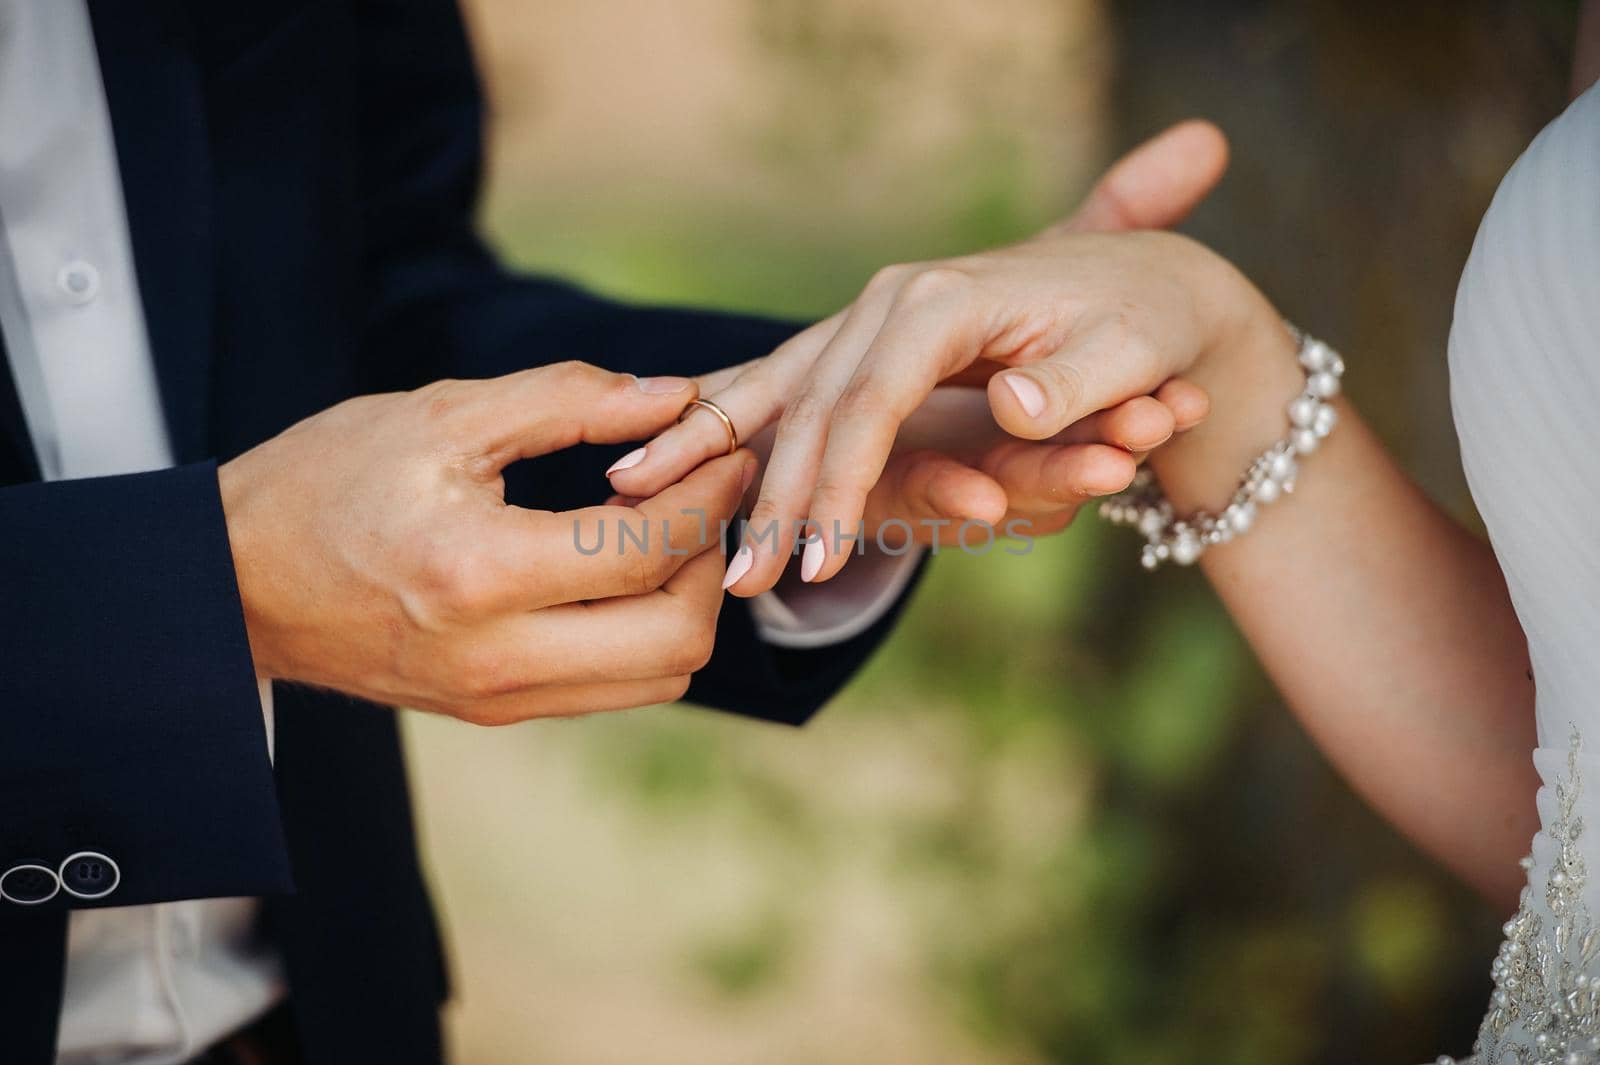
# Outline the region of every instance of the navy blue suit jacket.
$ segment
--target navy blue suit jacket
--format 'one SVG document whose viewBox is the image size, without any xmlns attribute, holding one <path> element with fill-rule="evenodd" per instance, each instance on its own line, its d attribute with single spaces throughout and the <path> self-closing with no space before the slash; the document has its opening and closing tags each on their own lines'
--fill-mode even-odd
<svg viewBox="0 0 1600 1065">
<path fill-rule="evenodd" d="M 406 780 L 393 712 L 342 696 L 278 686 L 276 766 L 270 766 L 214 466 L 351 394 L 413 387 L 441 377 L 480 377 L 574 357 L 637 373 L 695 373 L 765 353 L 793 329 L 764 319 L 609 304 L 560 283 L 508 275 L 473 234 L 483 101 L 452 0 L 89 0 L 123 178 L 140 287 L 178 468 L 144 475 L 41 484 L 10 380 L 0 374 L 0 872 L 24 860 L 51 866 L 78 850 L 102 851 L 121 865 L 121 885 L 100 903 L 58 897 L 36 908 L 0 901 L 0 1061 L 49 1062 L 58 1020 L 68 908 L 222 896 L 265 896 L 267 928 L 286 959 L 296 1025 L 309 1063 L 406 1065 L 440 1059 L 437 1006 L 446 992 L 445 964 L 414 848 Z M 890 623 L 826 653 L 779 652 L 761 643 L 743 603 L 732 600 L 722 612 L 716 654 L 690 691 L 698 703 L 794 723 L 813 713 L 862 661 Z M 580 448 L 519 466 L 508 479 L 514 499 L 553 510 L 597 502 L 614 451 Z"/>
</svg>

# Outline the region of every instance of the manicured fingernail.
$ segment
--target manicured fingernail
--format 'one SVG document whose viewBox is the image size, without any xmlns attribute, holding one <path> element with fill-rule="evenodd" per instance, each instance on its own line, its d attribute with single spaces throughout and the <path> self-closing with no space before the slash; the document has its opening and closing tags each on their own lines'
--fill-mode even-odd
<svg viewBox="0 0 1600 1065">
<path fill-rule="evenodd" d="M 1046 397 L 1041 387 L 1025 374 L 1005 374 L 1002 379 L 1012 392 L 1028 416 L 1036 417 L 1043 413 L 1046 405 Z"/>
<path fill-rule="evenodd" d="M 647 394 L 669 394 L 682 391 L 690 387 L 691 383 L 689 379 L 681 377 L 663 376 L 659 377 L 646 377 L 636 379 L 639 390 Z"/>
<path fill-rule="evenodd" d="M 643 461 L 647 451 L 647 447 L 640 447 L 622 456 L 605 471 L 607 477 L 618 472 L 633 468 Z"/>
<path fill-rule="evenodd" d="M 738 550 L 728 566 L 722 584 L 722 589 L 726 590 L 736 583 L 749 572 L 753 564 L 753 549 L 748 545 L 744 545 Z"/>
<path fill-rule="evenodd" d="M 808 543 L 803 552 L 800 573 L 802 581 L 809 583 L 818 575 L 826 557 L 826 550 L 820 537 Z"/>
</svg>

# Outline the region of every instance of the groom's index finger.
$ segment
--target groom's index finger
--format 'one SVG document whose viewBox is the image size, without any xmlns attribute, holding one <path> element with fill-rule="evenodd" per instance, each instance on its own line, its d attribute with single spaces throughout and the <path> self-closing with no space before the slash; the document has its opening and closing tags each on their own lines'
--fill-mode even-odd
<svg viewBox="0 0 1600 1065">
<path fill-rule="evenodd" d="M 550 453 L 580 443 L 613 443 L 641 439 L 669 426 L 698 395 L 695 381 L 681 377 L 639 377 L 624 373 L 614 373 L 583 362 L 562 362 L 486 380 L 447 383 L 441 402 L 460 430 L 479 443 L 481 453 L 501 467 L 519 459 Z"/>
</svg>

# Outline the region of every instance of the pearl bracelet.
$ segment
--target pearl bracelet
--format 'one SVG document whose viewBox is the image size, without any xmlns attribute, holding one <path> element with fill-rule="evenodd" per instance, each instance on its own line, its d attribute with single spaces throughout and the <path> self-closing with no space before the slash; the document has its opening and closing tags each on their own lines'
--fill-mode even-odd
<svg viewBox="0 0 1600 1065">
<path fill-rule="evenodd" d="M 1098 513 L 1112 524 L 1134 526 L 1146 537 L 1140 564 L 1151 571 L 1167 560 L 1186 566 L 1195 562 L 1207 547 L 1228 542 L 1249 530 L 1260 508 L 1293 491 L 1301 457 L 1311 454 L 1334 428 L 1338 413 L 1327 401 L 1338 394 L 1345 364 L 1338 354 L 1322 342 L 1290 325 L 1290 330 L 1298 344 L 1298 362 L 1307 374 L 1304 390 L 1288 404 L 1289 433 L 1252 461 L 1234 495 L 1220 515 L 1200 511 L 1182 520 L 1176 518 L 1171 504 L 1146 466 L 1140 469 L 1128 489 L 1103 501 Z"/>
</svg>

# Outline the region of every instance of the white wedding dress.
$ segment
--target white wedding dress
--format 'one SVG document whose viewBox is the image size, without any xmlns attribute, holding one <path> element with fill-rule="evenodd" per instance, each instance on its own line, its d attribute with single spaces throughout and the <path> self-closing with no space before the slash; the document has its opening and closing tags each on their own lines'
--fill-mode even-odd
<svg viewBox="0 0 1600 1065">
<path fill-rule="evenodd" d="M 1465 469 L 1529 641 L 1537 693 L 1538 748 L 1532 754 L 1543 783 L 1537 799 L 1542 824 L 1527 861 L 1528 885 L 1493 966 L 1494 992 L 1474 1050 L 1474 1065 L 1576 1065 L 1600 1062 L 1600 558 L 1600 91 L 1590 89 L 1542 132 L 1508 173 L 1485 217 L 1460 284 L 1450 342 L 1452 398 Z"/>
</svg>

